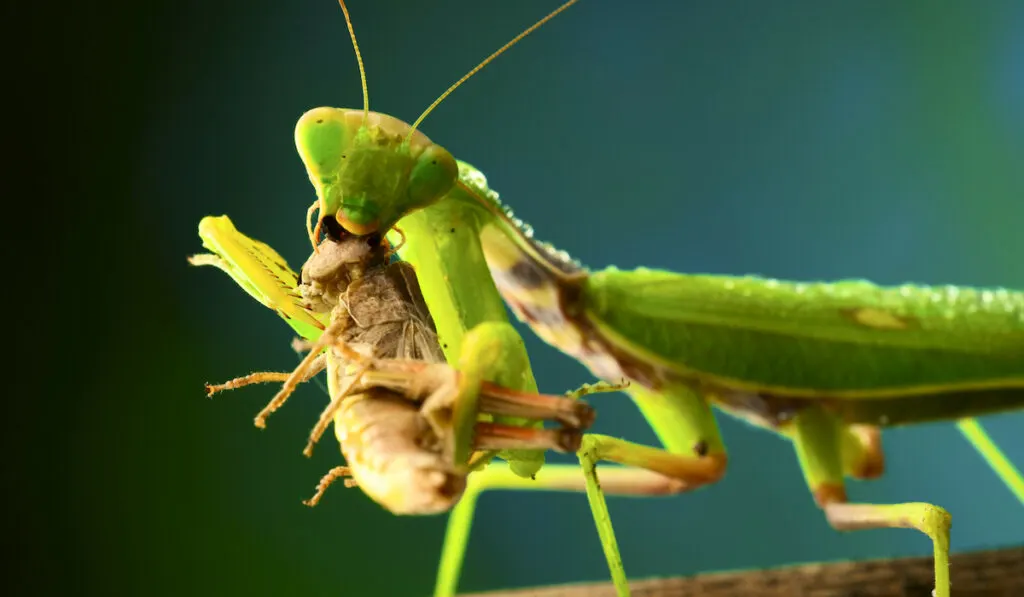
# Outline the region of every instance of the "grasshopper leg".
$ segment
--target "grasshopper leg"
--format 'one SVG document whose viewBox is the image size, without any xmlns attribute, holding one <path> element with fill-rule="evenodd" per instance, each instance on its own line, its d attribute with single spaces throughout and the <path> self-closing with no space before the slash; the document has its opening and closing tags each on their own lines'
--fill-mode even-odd
<svg viewBox="0 0 1024 597">
<path fill-rule="evenodd" d="M 523 427 L 498 423 L 478 422 L 474 428 L 473 448 L 477 450 L 551 450 L 564 453 L 570 453 L 578 451 L 582 444 L 582 434 L 579 430 L 570 428 L 549 429 L 530 427 Z"/>
<path fill-rule="evenodd" d="M 306 446 L 303 451 L 304 456 L 311 457 L 314 444 L 318 441 L 332 421 L 335 415 L 341 407 L 345 399 L 349 397 L 352 393 L 352 389 L 359 381 L 364 372 L 368 369 L 368 365 L 362 365 L 351 375 L 347 376 L 344 382 L 344 386 L 336 391 L 329 404 L 322 412 L 316 424 L 311 432 Z"/>
<path fill-rule="evenodd" d="M 818 506 L 822 508 L 830 525 L 840 531 L 880 528 L 915 528 L 932 539 L 935 565 L 935 597 L 950 597 L 949 569 L 950 515 L 940 507 L 925 503 L 910 503 L 885 505 L 848 503 L 843 479 L 844 459 L 847 465 L 855 459 L 849 452 L 855 448 L 855 443 L 843 440 L 844 426 L 834 417 L 815 405 L 801 411 L 794 419 L 793 440 L 804 476 Z M 862 447 L 865 462 L 872 461 L 871 452 L 880 452 L 880 442 L 873 444 L 867 434 Z"/>
<path fill-rule="evenodd" d="M 316 506 L 322 498 L 329 486 L 339 479 L 344 479 L 346 487 L 355 487 L 355 480 L 350 478 L 351 474 L 350 468 L 346 466 L 338 466 L 333 468 L 324 475 L 318 483 L 315 494 L 310 498 L 303 501 L 303 504 L 312 507 Z"/>
<path fill-rule="evenodd" d="M 588 428 L 594 419 L 593 410 L 586 404 L 567 397 L 546 395 L 510 389 L 496 382 L 512 385 L 514 379 L 501 379 L 510 362 L 526 359 L 525 349 L 513 327 L 506 323 L 492 322 L 476 326 L 464 336 L 457 371 L 445 366 L 431 368 L 436 375 L 432 391 L 424 401 L 420 412 L 440 430 L 440 435 L 450 438 L 451 452 L 454 462 L 461 464 L 468 463 L 472 450 L 537 450 L 576 451 L 580 443 L 579 430 Z M 477 422 L 479 413 L 536 421 L 551 420 L 560 422 L 569 429 L 547 430 L 540 427 Z"/>
<path fill-rule="evenodd" d="M 235 389 L 254 384 L 263 383 L 285 382 L 293 374 L 282 372 L 255 372 L 248 375 L 238 377 L 220 384 L 205 384 L 208 397 L 223 391 Z M 325 360 L 324 355 L 319 355 L 305 372 L 304 376 L 299 381 L 304 383 L 325 369 Z"/>
<path fill-rule="evenodd" d="M 579 429 L 589 428 L 595 417 L 594 411 L 588 404 L 577 401 L 578 396 L 556 396 L 516 391 L 485 381 L 481 386 L 480 411 L 510 417 L 540 420 L 554 420 L 566 426 Z"/>
<path fill-rule="evenodd" d="M 265 428 L 265 421 L 268 416 L 282 406 L 300 383 L 312 377 L 310 370 L 314 367 L 322 349 L 329 347 L 339 350 L 345 358 L 353 362 L 363 362 L 367 358 L 343 342 L 340 336 L 349 323 L 349 317 L 339 317 L 332 315 L 333 322 L 324 331 L 320 337 L 310 348 L 309 352 L 283 383 L 282 387 L 272 399 L 256 416 L 254 422 L 255 426 L 259 428 Z"/>
</svg>

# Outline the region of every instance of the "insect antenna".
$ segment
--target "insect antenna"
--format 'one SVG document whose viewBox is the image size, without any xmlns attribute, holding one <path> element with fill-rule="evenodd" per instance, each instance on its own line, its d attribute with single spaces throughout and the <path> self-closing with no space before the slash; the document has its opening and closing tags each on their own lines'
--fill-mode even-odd
<svg viewBox="0 0 1024 597">
<path fill-rule="evenodd" d="M 339 0 L 339 4 L 343 12 L 356 58 L 360 75 L 363 100 L 363 124 L 368 117 L 369 108 L 368 89 L 364 65 L 359 48 L 350 16 L 344 0 Z"/>
<path fill-rule="evenodd" d="M 500 55 L 541 26 L 578 1 L 579 0 L 569 0 L 522 32 L 493 53 L 453 84 L 434 101 L 413 123 L 406 138 L 405 143 L 409 142 L 420 124 L 442 101 L 463 83 Z"/>
<path fill-rule="evenodd" d="M 344 0 L 338 0 L 344 16 L 357 61 L 360 76 L 363 101 L 363 117 L 361 126 L 365 126 L 368 117 L 369 107 L 368 90 L 364 65 L 350 16 Z M 310 217 L 319 210 L 319 199 L 310 206 L 307 212 L 306 223 L 307 233 L 313 246 L 314 252 L 319 253 L 318 241 L 321 231 L 322 220 L 318 218 L 315 227 L 310 225 Z"/>
</svg>

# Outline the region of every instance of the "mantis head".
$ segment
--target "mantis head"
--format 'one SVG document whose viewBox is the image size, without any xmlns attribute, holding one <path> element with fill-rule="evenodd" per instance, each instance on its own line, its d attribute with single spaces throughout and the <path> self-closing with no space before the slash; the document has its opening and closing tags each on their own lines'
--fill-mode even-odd
<svg viewBox="0 0 1024 597">
<path fill-rule="evenodd" d="M 458 177 L 457 163 L 449 152 L 401 120 L 384 114 L 360 110 L 320 107 L 308 111 L 299 119 L 295 129 L 296 146 L 318 197 L 319 218 L 332 217 L 348 232 L 359 235 L 388 231 L 400 219 L 411 212 L 435 203 L 451 190 Z"/>
<path fill-rule="evenodd" d="M 315 229 L 307 227 L 313 247 L 317 250 L 321 225 L 325 218 L 332 217 L 348 232 L 357 235 L 388 232 L 402 217 L 414 211 L 434 204 L 450 191 L 458 180 L 458 166 L 452 155 L 442 147 L 431 142 L 417 127 L 444 99 L 464 82 L 502 53 L 578 0 L 569 0 L 494 52 L 441 94 L 411 125 L 388 115 L 370 111 L 365 70 L 345 0 L 338 0 L 344 15 L 359 68 L 363 98 L 363 110 L 322 107 L 307 111 L 298 121 L 295 131 L 296 146 L 317 194 L 317 202 L 308 211 L 319 210 L 318 221 Z"/>
</svg>

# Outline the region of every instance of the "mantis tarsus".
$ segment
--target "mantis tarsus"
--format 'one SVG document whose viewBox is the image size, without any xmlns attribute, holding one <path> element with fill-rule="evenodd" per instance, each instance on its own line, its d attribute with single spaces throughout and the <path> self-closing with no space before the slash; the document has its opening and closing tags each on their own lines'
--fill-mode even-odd
<svg viewBox="0 0 1024 597">
<path fill-rule="evenodd" d="M 561 302 L 563 291 L 578 292 L 579 288 L 554 275 L 558 267 L 533 281 L 522 270 L 501 278 L 506 268 L 534 249 L 515 226 L 487 228 L 507 218 L 490 196 L 481 175 L 428 140 L 416 127 L 430 109 L 411 126 L 391 117 L 369 111 L 364 79 L 364 110 L 320 108 L 306 112 L 296 128 L 296 143 L 318 196 L 319 224 L 332 217 L 354 234 L 388 232 L 395 223 L 409 239 L 398 255 L 415 266 L 427 305 L 435 319 L 447 359 L 454 361 L 467 331 L 487 322 L 505 323 L 504 306 L 489 282 L 490 274 L 482 256 L 485 248 L 508 297 L 521 308 L 542 305 L 547 315 L 556 311 L 538 294 L 516 296 L 516 288 L 545 289 Z M 626 594 L 625 578 L 592 467 L 596 456 L 641 466 L 666 474 L 630 469 L 610 469 L 601 473 L 604 490 L 641 494 L 675 491 L 716 480 L 725 468 L 725 454 L 705 396 L 680 381 L 698 379 L 729 383 L 709 384 L 719 405 L 793 435 L 811 485 L 820 490 L 819 499 L 841 524 L 904 525 L 904 515 L 918 513 L 932 518 L 926 525 L 936 544 L 937 595 L 948 595 L 948 579 L 943 565 L 946 515 L 928 504 L 914 504 L 902 509 L 851 509 L 838 500 L 844 472 L 868 477 L 880 471 L 876 423 L 900 423 L 894 405 L 903 404 L 902 423 L 921 419 L 922 400 L 888 401 L 868 417 L 847 428 L 824 408 L 787 405 L 782 399 L 810 400 L 822 396 L 820 385 L 808 384 L 806 393 L 792 392 L 793 386 L 775 383 L 755 367 L 772 363 L 747 352 L 730 354 L 731 362 L 752 370 L 728 375 L 709 375 L 710 368 L 683 367 L 692 375 L 671 380 L 671 392 L 666 392 L 663 370 L 677 369 L 681 362 L 659 356 L 657 340 L 625 336 L 623 330 L 646 330 L 653 319 L 650 312 L 636 314 L 634 323 L 610 325 L 615 335 L 587 354 L 577 354 L 603 377 L 624 368 L 617 351 L 633 351 L 627 376 L 638 381 L 632 393 L 670 451 L 633 445 L 613 438 L 593 437 L 581 457 L 589 474 L 587 488 L 617 586 Z M 452 594 L 474 500 L 464 498 L 453 515 L 436 594 Z M 548 467 L 535 482 L 504 481 L 486 471 L 471 477 L 467 498 L 488 487 L 581 488 L 584 482 L 566 482 L 580 470 Z M 946 402 L 952 409 L 933 416 L 962 416 L 1015 405 L 1017 390 L 1011 378 L 994 377 L 999 390 L 985 395 L 989 403 Z M 897 331 L 908 324 L 890 310 L 855 304 L 844 313 L 848 323 L 878 332 Z M 575 351 L 580 331 L 554 321 L 542 331 L 553 344 Z M 742 287 L 734 286 L 711 294 L 710 305 L 743 300 Z M 635 279 L 604 305 L 614 314 L 636 290 Z M 523 389 L 536 390 L 527 366 L 522 374 Z M 894 397 L 890 387 L 880 386 L 879 404 Z M 1001 300 L 1012 309 L 1020 295 L 1007 293 Z M 850 395 L 866 396 L 863 387 L 846 385 Z M 807 373 L 828 374 L 827 369 L 807 367 Z M 582 308 L 586 301 L 569 300 L 564 304 Z M 872 409 L 871 400 L 861 400 L 858 408 Z M 692 346 L 711 345 L 691 336 Z M 537 262 L 557 263 L 545 254 Z M 833 379 L 834 384 L 849 384 L 849 379 Z M 762 390 L 786 390 L 776 395 Z"/>
</svg>

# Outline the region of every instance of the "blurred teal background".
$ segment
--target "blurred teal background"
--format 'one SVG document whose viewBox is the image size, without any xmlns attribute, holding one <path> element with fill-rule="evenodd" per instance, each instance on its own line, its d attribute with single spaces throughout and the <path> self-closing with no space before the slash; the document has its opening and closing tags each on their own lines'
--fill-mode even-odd
<svg viewBox="0 0 1024 597">
<path fill-rule="evenodd" d="M 274 388 L 256 387 L 206 400 L 202 385 L 257 370 L 285 370 L 296 364 L 289 328 L 214 269 L 189 269 L 184 258 L 202 249 L 195 228 L 205 214 L 229 214 L 241 231 L 273 245 L 297 268 L 309 252 L 302 215 L 314 196 L 291 140 L 295 119 L 310 106 L 361 106 L 356 66 L 340 9 L 331 0 L 130 3 L 110 15 L 75 7 L 61 72 L 67 74 L 73 159 L 62 184 L 78 200 L 52 217 L 62 256 L 46 283 L 75 329 L 37 407 L 64 419 L 33 454 L 32 481 L 24 484 L 23 553 L 47 566 L 31 580 L 31 594 L 397 596 L 430 594 L 445 518 L 395 518 L 355 491 L 336 487 L 315 510 L 300 504 L 339 456 L 331 438 L 308 460 L 300 450 L 325 397 L 315 385 L 304 388 L 259 432 L 251 422 Z M 633 3 L 584 0 L 498 60 L 451 96 L 422 126 L 431 138 L 487 173 L 491 184 L 539 234 L 593 267 L 645 265 L 689 272 L 764 275 L 805 280 L 862 277 L 877 281 L 1024 287 L 1024 4 L 1017 2 L 831 2 L 788 0 L 769 3 L 657 2 Z M 928 539 L 910 530 L 835 533 L 812 504 L 789 444 L 721 416 L 732 464 L 723 483 L 688 495 L 652 500 L 609 500 L 627 571 L 633 578 L 823 560 L 929 554 Z M 413 2 L 352 0 L 350 9 L 367 68 L 371 107 L 410 121 L 452 82 L 497 47 L 557 5 L 554 0 Z M 461 586 L 466 591 L 607 578 L 604 560 L 583 495 L 501 493 L 482 498 Z M 875 502 L 932 501 L 954 513 L 953 549 L 962 551 L 1024 542 L 1024 511 L 949 423 L 886 432 L 887 476 L 876 483 L 851 483 L 851 499 Z M 587 370 L 524 332 L 541 388 L 556 392 L 589 380 Z M 597 396 L 598 431 L 650 443 L 654 436 L 624 395 Z M 1019 466 L 1024 464 L 1024 413 L 984 420 Z"/>
</svg>

